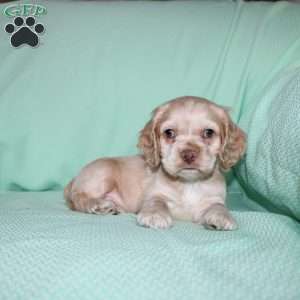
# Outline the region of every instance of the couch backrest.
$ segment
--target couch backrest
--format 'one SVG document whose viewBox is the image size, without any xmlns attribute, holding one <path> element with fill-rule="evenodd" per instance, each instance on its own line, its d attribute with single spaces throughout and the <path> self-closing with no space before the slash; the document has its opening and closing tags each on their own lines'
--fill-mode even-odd
<svg viewBox="0 0 300 300">
<path fill-rule="evenodd" d="M 239 120 L 241 113 L 257 103 L 260 89 L 278 72 L 299 63 L 300 55 L 299 33 L 300 29 L 300 6 L 285 3 L 269 4 L 222 1 L 132 1 L 128 2 L 64 1 L 39 1 L 47 10 L 47 15 L 35 16 L 36 22 L 44 24 L 45 32 L 39 35 L 40 43 L 36 48 L 25 45 L 15 48 L 10 45 L 10 37 L 15 33 L 7 33 L 3 29 L 7 23 L 13 23 L 14 18 L 3 14 L 0 19 L 0 190 L 34 190 L 59 189 L 86 163 L 100 156 L 128 155 L 136 153 L 137 134 L 148 119 L 153 108 L 165 101 L 178 96 L 187 95 L 204 96 L 221 104 L 232 107 L 232 115 L 235 120 Z M 1 11 L 14 3 L 0 4 Z"/>
</svg>

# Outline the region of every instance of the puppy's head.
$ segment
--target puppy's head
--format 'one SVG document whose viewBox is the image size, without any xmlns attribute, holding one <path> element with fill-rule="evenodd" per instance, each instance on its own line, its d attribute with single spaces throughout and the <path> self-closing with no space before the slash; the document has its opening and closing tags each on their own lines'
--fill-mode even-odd
<svg viewBox="0 0 300 300">
<path fill-rule="evenodd" d="M 166 172 L 173 177 L 194 181 L 195 180 L 209 178 L 217 167 L 224 171 L 229 169 L 236 164 L 245 152 L 246 144 L 246 137 L 242 130 L 233 123 L 229 115 L 225 109 L 205 99 L 187 96 L 174 99 L 162 105 L 154 110 L 152 118 L 146 125 L 140 133 L 138 146 L 142 151 L 146 161 L 149 166 L 154 169 L 161 165 Z"/>
</svg>

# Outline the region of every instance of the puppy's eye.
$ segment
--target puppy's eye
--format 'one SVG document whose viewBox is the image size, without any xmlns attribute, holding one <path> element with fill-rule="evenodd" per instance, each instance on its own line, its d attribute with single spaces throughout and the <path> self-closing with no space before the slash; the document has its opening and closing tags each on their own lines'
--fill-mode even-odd
<svg viewBox="0 0 300 300">
<path fill-rule="evenodd" d="M 174 139 L 176 136 L 175 131 L 171 129 L 166 129 L 164 132 L 165 137 L 169 139 Z"/>
<path fill-rule="evenodd" d="M 203 138 L 208 139 L 213 137 L 215 133 L 216 132 L 212 129 L 208 128 L 209 129 L 205 129 L 203 132 Z"/>
</svg>

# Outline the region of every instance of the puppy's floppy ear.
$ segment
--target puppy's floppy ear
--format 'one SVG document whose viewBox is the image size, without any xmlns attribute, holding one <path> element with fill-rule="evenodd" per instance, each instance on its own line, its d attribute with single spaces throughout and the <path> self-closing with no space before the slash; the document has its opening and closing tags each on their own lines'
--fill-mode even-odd
<svg viewBox="0 0 300 300">
<path fill-rule="evenodd" d="M 148 121 L 144 128 L 140 132 L 138 146 L 142 152 L 145 158 L 146 163 L 152 168 L 157 168 L 160 164 L 161 159 L 160 156 L 160 148 L 158 128 L 159 124 L 159 117 L 162 113 L 161 108 L 158 108 L 153 111 L 152 116 L 153 114 L 152 120 Z"/>
<path fill-rule="evenodd" d="M 219 154 L 219 158 L 221 169 L 225 171 L 229 170 L 233 166 L 241 159 L 245 152 L 246 148 L 246 135 L 237 125 L 233 123 L 227 111 L 225 111 L 225 118 L 221 132 L 221 141 L 222 145 L 221 150 Z"/>
</svg>

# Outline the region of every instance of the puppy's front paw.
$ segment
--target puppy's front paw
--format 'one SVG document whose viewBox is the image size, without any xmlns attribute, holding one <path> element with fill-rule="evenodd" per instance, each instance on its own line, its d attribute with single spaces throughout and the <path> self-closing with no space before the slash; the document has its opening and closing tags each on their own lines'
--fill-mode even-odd
<svg viewBox="0 0 300 300">
<path fill-rule="evenodd" d="M 206 228 L 216 230 L 236 230 L 238 227 L 236 222 L 226 209 L 221 209 L 217 208 L 208 210 L 204 216 L 203 224 Z"/>
<path fill-rule="evenodd" d="M 172 220 L 171 216 L 167 213 L 159 212 L 149 213 L 151 212 L 140 212 L 137 217 L 137 221 L 139 225 L 156 229 L 166 229 L 172 226 Z"/>
</svg>

